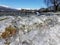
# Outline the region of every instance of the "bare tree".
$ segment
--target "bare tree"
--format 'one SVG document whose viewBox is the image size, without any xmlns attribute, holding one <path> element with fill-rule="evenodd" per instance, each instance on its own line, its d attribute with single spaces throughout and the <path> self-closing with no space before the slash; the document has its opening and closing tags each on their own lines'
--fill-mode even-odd
<svg viewBox="0 0 60 45">
<path fill-rule="evenodd" d="M 60 0 L 44 0 L 44 1 L 47 5 L 48 6 L 53 6 L 55 12 L 56 11 L 57 11 L 60 4 Z"/>
</svg>

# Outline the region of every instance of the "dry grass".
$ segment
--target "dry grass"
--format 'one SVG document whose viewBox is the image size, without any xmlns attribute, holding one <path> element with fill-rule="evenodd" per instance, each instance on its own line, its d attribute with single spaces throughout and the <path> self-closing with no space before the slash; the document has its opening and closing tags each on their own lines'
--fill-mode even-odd
<svg viewBox="0 0 60 45">
<path fill-rule="evenodd" d="M 0 21 L 2 21 L 7 19 L 9 18 L 2 18 L 4 19 L 0 19 Z"/>
<path fill-rule="evenodd" d="M 5 39 L 10 37 L 16 34 L 16 28 L 15 28 L 11 26 L 5 28 L 5 32 L 2 33 L 1 37 Z"/>
</svg>

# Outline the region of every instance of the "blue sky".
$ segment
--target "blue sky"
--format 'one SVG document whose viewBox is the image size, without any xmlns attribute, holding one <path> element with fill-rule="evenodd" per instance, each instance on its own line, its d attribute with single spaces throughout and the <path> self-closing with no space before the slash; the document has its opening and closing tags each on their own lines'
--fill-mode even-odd
<svg viewBox="0 0 60 45">
<path fill-rule="evenodd" d="M 46 7 L 44 1 L 42 0 L 0 0 L 0 5 L 7 6 L 9 6 L 13 8 L 25 8 L 38 9 L 44 7 Z"/>
</svg>

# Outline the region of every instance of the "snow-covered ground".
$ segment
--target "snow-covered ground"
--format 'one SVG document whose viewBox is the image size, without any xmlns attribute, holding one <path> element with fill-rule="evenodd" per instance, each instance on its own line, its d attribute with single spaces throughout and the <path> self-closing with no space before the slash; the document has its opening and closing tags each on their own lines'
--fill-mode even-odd
<svg viewBox="0 0 60 45">
<path fill-rule="evenodd" d="M 11 39 L 7 40 L 10 41 L 10 45 L 60 45 L 60 16 L 58 15 L 54 15 L 48 16 L 44 15 L 38 16 L 35 15 L 27 17 L 25 16 L 26 17 L 16 16 L 1 16 L 0 19 L 0 35 L 6 30 L 4 29 L 10 25 L 14 26 L 17 30 L 17 32 L 15 36 L 9 38 Z M 5 40 L 1 38 L 0 38 L 0 45 L 6 45 L 4 44 Z M 7 19 L 4 19 L 5 18 Z M 1 20 L 2 19 L 4 20 Z"/>
</svg>

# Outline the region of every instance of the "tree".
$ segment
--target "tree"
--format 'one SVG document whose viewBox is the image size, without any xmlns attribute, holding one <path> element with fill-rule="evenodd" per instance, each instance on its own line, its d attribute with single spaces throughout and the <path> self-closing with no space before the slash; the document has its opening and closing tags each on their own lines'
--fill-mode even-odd
<svg viewBox="0 0 60 45">
<path fill-rule="evenodd" d="M 60 4 L 60 0 L 45 0 L 43 1 L 47 4 L 48 8 L 50 6 L 52 6 L 55 12 L 57 11 Z"/>
</svg>

